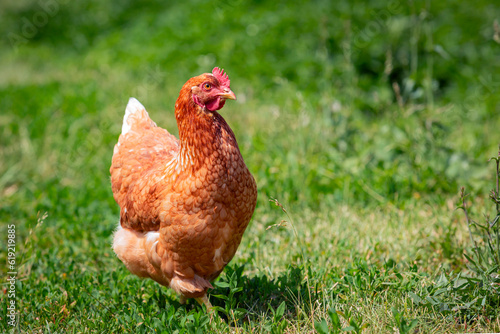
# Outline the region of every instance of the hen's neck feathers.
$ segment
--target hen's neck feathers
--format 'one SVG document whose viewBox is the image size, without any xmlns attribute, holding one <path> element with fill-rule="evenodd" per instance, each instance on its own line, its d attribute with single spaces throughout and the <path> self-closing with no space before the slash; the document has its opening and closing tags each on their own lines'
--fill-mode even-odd
<svg viewBox="0 0 500 334">
<path fill-rule="evenodd" d="M 226 162 L 230 162 L 234 154 L 241 155 L 234 134 L 229 126 L 223 118 L 218 112 L 204 109 L 194 103 L 190 93 L 182 91 L 175 105 L 175 114 L 179 131 L 180 149 L 177 157 L 176 170 L 197 170 L 203 166 L 207 167 L 212 164 L 220 164 Z"/>
</svg>

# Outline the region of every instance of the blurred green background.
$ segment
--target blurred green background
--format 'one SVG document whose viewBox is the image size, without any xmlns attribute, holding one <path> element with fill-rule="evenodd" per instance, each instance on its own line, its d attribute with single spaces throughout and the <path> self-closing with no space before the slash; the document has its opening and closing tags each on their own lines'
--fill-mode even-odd
<svg viewBox="0 0 500 334">
<path fill-rule="evenodd" d="M 500 65 L 498 35 L 494 38 L 498 7 L 486 1 L 478 2 L 335 2 L 325 1 L 281 3 L 234 1 L 188 2 L 174 5 L 151 1 L 141 2 L 79 1 L 69 3 L 48 1 L 5 1 L 2 6 L 1 99 L 4 109 L 2 120 L 2 187 L 35 182 L 41 190 L 49 180 L 58 183 L 68 176 L 74 181 L 75 166 L 99 174 L 95 182 L 103 182 L 104 162 L 99 159 L 77 160 L 97 156 L 91 149 L 112 148 L 112 139 L 118 135 L 120 117 L 129 96 L 136 96 L 153 114 L 155 119 L 175 133 L 172 111 L 179 89 L 188 78 L 220 66 L 227 70 L 240 101 L 225 112 L 240 139 L 240 144 L 258 156 L 246 158 L 260 181 L 260 189 L 268 194 L 287 193 L 291 200 L 321 200 L 332 195 L 336 201 L 352 197 L 359 201 L 371 201 L 367 187 L 385 198 L 397 200 L 419 193 L 455 193 L 459 184 L 479 185 L 484 177 L 484 157 L 492 154 L 500 140 L 498 128 Z M 51 142 L 65 140 L 67 155 L 53 156 Z M 81 145 L 88 147 L 75 159 L 67 159 Z M 22 145 L 23 137 L 30 142 L 31 152 L 22 151 Z M 33 159 L 47 165 L 45 173 Z M 62 123 L 68 129 L 59 129 L 55 123 Z M 253 123 L 241 124 L 238 119 L 245 119 Z"/>
<path fill-rule="evenodd" d="M 109 169 L 113 147 L 120 132 L 124 109 L 130 95 L 140 99 L 156 123 L 177 135 L 173 110 L 180 89 L 186 80 L 219 65 L 227 71 L 238 102 L 228 103 L 221 113 L 235 132 L 246 162 L 257 181 L 260 195 L 254 224 L 273 225 L 279 215 L 269 206 L 268 198 L 277 198 L 287 206 L 292 206 L 305 227 L 316 224 L 310 210 L 326 214 L 346 205 L 354 210 L 365 208 L 404 208 L 416 202 L 442 208 L 455 199 L 461 184 L 474 192 L 488 188 L 492 178 L 485 160 L 497 153 L 500 136 L 500 6 L 491 1 L 306 1 L 284 2 L 234 0 L 166 2 L 162 1 L 116 1 L 4 0 L 0 5 L 0 197 L 0 221 L 4 224 L 16 222 L 20 252 L 29 248 L 24 243 L 40 212 L 49 212 L 43 234 L 34 237 L 33 268 L 38 277 L 25 283 L 36 291 L 52 273 L 67 272 L 79 263 L 88 270 L 98 264 L 120 266 L 108 246 L 119 213 L 109 185 Z M 0 268 L 4 269 L 5 255 L 1 255 Z M 404 256 L 417 252 L 416 244 Z"/>
</svg>

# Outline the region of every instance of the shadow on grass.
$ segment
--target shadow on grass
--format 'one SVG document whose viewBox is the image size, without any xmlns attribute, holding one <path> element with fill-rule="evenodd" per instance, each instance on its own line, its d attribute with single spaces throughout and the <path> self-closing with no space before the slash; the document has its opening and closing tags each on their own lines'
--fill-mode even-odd
<svg viewBox="0 0 500 334">
<path fill-rule="evenodd" d="M 265 314 L 273 315 L 275 310 L 284 302 L 287 310 L 285 316 L 291 318 L 296 317 L 299 309 L 309 313 L 309 300 L 315 301 L 317 297 L 311 290 L 311 297 L 308 293 L 307 285 L 302 268 L 295 266 L 289 266 L 286 271 L 276 278 L 272 279 L 265 274 L 254 276 L 243 275 L 244 265 L 239 266 L 227 266 L 220 278 L 213 284 L 215 288 L 209 291 L 209 298 L 213 306 L 217 309 L 220 316 L 226 320 L 231 311 L 234 318 L 234 312 L 238 311 L 239 315 L 236 320 L 245 322 L 253 320 Z M 179 299 L 170 297 L 160 288 L 155 298 L 159 306 L 165 307 L 167 304 L 175 308 L 185 307 L 189 310 L 201 307 L 193 300 L 189 300 L 187 305 L 180 304 Z"/>
</svg>

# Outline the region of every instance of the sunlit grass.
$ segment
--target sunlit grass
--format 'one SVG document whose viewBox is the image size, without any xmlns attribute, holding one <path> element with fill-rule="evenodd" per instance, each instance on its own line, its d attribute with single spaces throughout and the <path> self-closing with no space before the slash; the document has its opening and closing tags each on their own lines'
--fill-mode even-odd
<svg viewBox="0 0 500 334">
<path fill-rule="evenodd" d="M 426 3 L 404 4 L 387 17 L 383 2 L 288 4 L 228 2 L 168 5 L 153 1 L 144 4 L 89 1 L 61 6 L 59 12 L 26 44 L 14 50 L 5 39 L 0 50 L 0 143 L 0 235 L 5 235 L 6 224 L 16 224 L 19 277 L 16 288 L 20 332 L 83 333 L 121 332 L 158 333 L 234 332 L 239 333 L 308 333 L 343 329 L 370 333 L 415 331 L 426 333 L 500 331 L 498 311 L 476 310 L 486 292 L 472 283 L 461 289 L 462 277 L 473 275 L 463 254 L 471 249 L 467 225 L 457 208 L 460 186 L 464 185 L 475 195 L 471 214 L 477 217 L 487 209 L 487 194 L 495 178 L 485 161 L 496 152 L 500 140 L 499 95 L 493 93 L 499 76 L 493 19 L 499 10 L 486 1 L 475 4 Z M 174 293 L 150 281 L 131 276 L 109 246 L 119 213 L 110 189 L 109 172 L 112 150 L 120 132 L 124 108 L 130 95 L 139 98 L 157 124 L 177 134 L 173 109 L 180 87 L 189 78 L 217 66 L 226 68 L 238 100 L 227 104 L 221 112 L 236 134 L 245 161 L 258 182 L 259 194 L 257 209 L 235 257 L 213 289 L 209 300 L 221 310 L 213 320 L 195 302 L 182 306 Z M 39 8 L 37 3 L 7 3 L 1 13 L 0 28 L 8 32 L 22 32 L 22 17 L 32 18 Z M 6 294 L 1 294 L 0 329 L 6 330 Z M 1 243 L 0 268 L 6 273 L 5 243 Z M 369 43 L 358 38 L 371 31 Z M 272 202 L 276 198 L 289 215 Z"/>
</svg>

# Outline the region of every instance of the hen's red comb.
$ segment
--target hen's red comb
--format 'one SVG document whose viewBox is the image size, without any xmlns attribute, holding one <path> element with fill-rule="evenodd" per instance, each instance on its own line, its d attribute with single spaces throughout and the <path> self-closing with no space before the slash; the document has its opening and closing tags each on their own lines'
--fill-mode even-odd
<svg viewBox="0 0 500 334">
<path fill-rule="evenodd" d="M 215 67 L 212 72 L 212 73 L 219 82 L 221 86 L 229 88 L 230 86 L 230 81 L 228 77 L 227 73 L 224 73 L 224 70 L 217 67 Z"/>
</svg>

